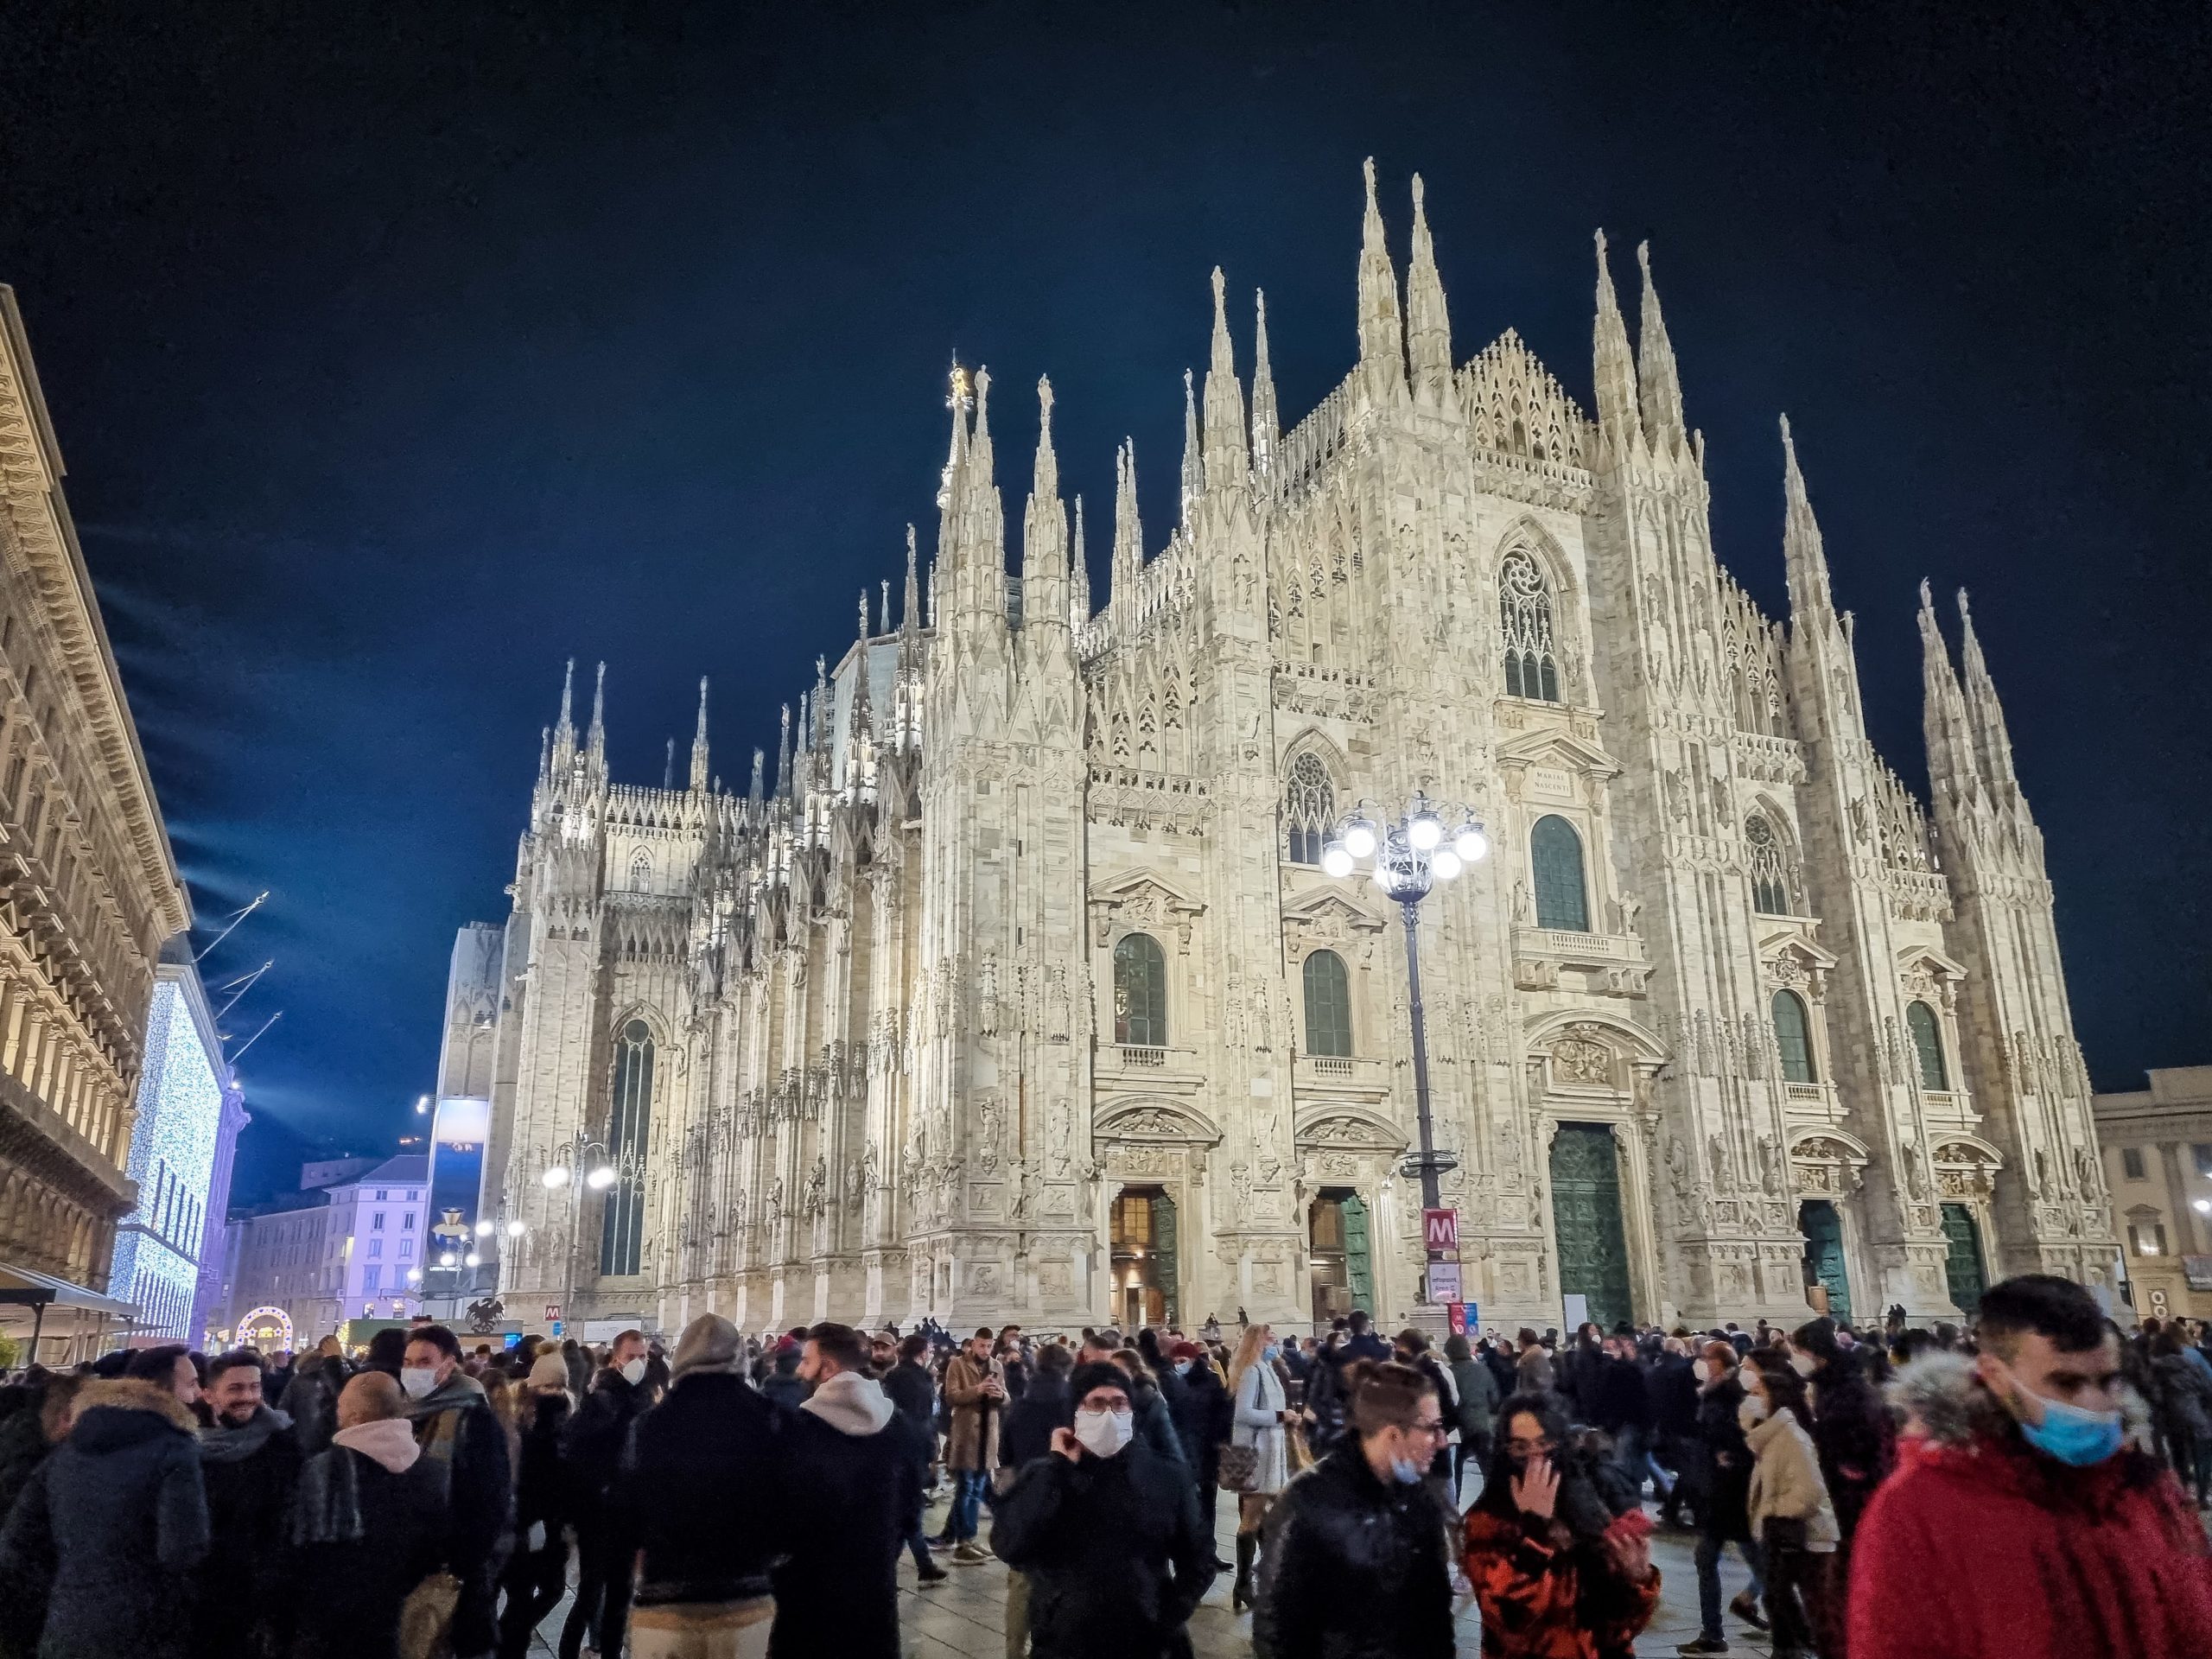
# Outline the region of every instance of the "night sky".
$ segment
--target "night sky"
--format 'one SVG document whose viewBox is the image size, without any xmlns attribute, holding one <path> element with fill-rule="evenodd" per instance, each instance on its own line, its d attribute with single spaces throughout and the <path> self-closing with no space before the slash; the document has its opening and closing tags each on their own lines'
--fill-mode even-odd
<svg viewBox="0 0 2212 1659">
<path fill-rule="evenodd" d="M 214 980 L 276 958 L 228 1028 L 285 1017 L 249 1056 L 241 1198 L 285 1185 L 310 1150 L 389 1147 L 432 1079 L 453 930 L 502 917 L 542 726 L 553 717 L 563 658 L 608 661 L 610 751 L 618 778 L 658 783 L 667 736 L 688 741 L 696 677 L 712 676 L 716 769 L 738 786 L 787 698 L 852 637 L 856 593 L 898 573 L 906 520 L 931 533 L 950 355 L 994 369 L 1001 484 L 1016 524 L 1034 428 L 1027 388 L 1048 370 L 1065 484 L 1088 497 L 1093 584 L 1103 587 L 1113 443 L 1134 433 L 1154 551 L 1173 518 L 1184 367 L 1205 365 L 1211 266 L 1225 267 L 1247 370 L 1251 289 L 1264 286 L 1286 428 L 1351 365 L 1362 156 L 1376 156 L 1395 257 L 1405 258 L 1410 173 L 1423 173 L 1460 359 L 1514 326 L 1588 409 L 1594 226 L 1624 249 L 1649 236 L 1693 422 L 1706 432 L 1721 557 L 1774 615 L 1783 613 L 1777 411 L 1791 415 L 1884 753 L 1922 785 L 1916 582 L 1969 587 L 2052 870 L 2080 1033 L 2101 1087 L 2138 1086 L 2141 1068 L 2212 1061 L 2207 1003 L 2208 342 L 2208 12 L 2196 8 L 1633 7 L 1095 6 L 759 9 L 543 4 L 272 8 L 234 1 L 214 8 L 10 6 L 0 13 L 0 279 L 16 285 L 68 467 L 67 487 L 180 860 L 204 924 L 267 887 L 270 904 L 209 960 Z"/>
</svg>

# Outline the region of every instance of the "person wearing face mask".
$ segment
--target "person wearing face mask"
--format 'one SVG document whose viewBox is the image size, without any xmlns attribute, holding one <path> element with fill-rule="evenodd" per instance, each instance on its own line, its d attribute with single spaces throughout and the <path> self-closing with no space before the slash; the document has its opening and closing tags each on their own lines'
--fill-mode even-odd
<svg viewBox="0 0 2212 1659">
<path fill-rule="evenodd" d="M 1813 1409 L 1810 1430 L 1840 1531 L 1837 1582 L 1843 1582 L 1847 1553 L 1867 1502 L 1896 1465 L 1895 1423 L 1856 1348 L 1845 1348 L 1834 1321 L 1824 1318 L 1802 1325 L 1790 1336 L 1792 1367 L 1808 1380 Z"/>
<path fill-rule="evenodd" d="M 1287 1408 L 1287 1392 L 1274 1368 L 1275 1347 L 1269 1325 L 1247 1325 L 1237 1348 L 1228 1378 L 1234 1413 L 1230 1446 L 1249 1455 L 1223 1459 L 1224 1469 L 1236 1465 L 1227 1483 L 1240 1493 L 1236 1576 L 1231 1605 L 1237 1611 L 1252 1604 L 1255 1590 L 1253 1572 L 1262 1529 L 1268 1508 L 1287 1481 L 1287 1427 L 1297 1416 Z"/>
<path fill-rule="evenodd" d="M 1054 1430 L 1050 1454 L 1027 1462 L 995 1509 L 991 1550 L 1029 1580 L 1029 1651 L 1033 1659 L 1165 1659 L 1189 1649 L 1185 1624 L 1215 1576 L 1211 1533 L 1202 1521 L 1187 1474 L 1136 1440 L 1128 1376 L 1111 1363 L 1094 1361 L 1077 1367 L 1070 1383 L 1075 1407 L 1072 1427 Z"/>
<path fill-rule="evenodd" d="M 534 1359 L 522 1389 L 518 1412 L 518 1450 L 514 1548 L 501 1578 L 506 1598 L 499 1624 L 499 1659 L 524 1659 L 537 1626 L 565 1594 L 568 1547 L 565 1533 L 571 1510 L 567 1473 L 560 1457 L 561 1440 L 574 1408 L 565 1363 L 557 1350 L 549 1350 Z"/>
<path fill-rule="evenodd" d="M 1631 1494 L 1623 1492 L 1618 1511 L 1605 1496 L 1615 1478 L 1609 1465 L 1575 1447 L 1557 1396 L 1516 1394 L 1499 1410 L 1496 1449 L 1482 1491 L 1465 1517 L 1465 1569 L 1480 1606 L 1484 1659 L 1626 1659 L 1659 1603 L 1661 1575 L 1649 1559 L 1649 1523 Z"/>
<path fill-rule="evenodd" d="M 1745 1389 L 1738 1376 L 1738 1356 L 1732 1343 L 1717 1337 L 1707 1341 L 1692 1367 L 1698 1385 L 1694 1438 L 1688 1446 L 1683 1475 L 1699 1520 L 1700 1535 L 1694 1559 L 1698 1584 L 1701 1626 L 1700 1635 L 1676 1649 L 1684 1655 L 1717 1655 L 1730 1651 L 1724 1628 L 1720 1560 L 1729 1543 L 1736 1545 L 1751 1573 L 1750 1585 L 1727 1604 L 1727 1611 L 1757 1629 L 1765 1630 L 1767 1621 L 1758 1605 L 1764 1588 L 1764 1556 L 1750 1527 L 1748 1503 L 1753 1459 L 1738 1416 Z"/>
<path fill-rule="evenodd" d="M 405 1398 L 404 1413 L 423 1456 L 446 1465 L 449 1500 L 447 1560 L 461 1589 L 453 1618 L 453 1649 L 460 1659 L 491 1653 L 496 1644 L 494 1561 L 509 1527 L 512 1507 L 511 1464 L 506 1431 L 491 1408 L 481 1384 L 461 1371 L 460 1344 L 451 1329 L 434 1323 L 408 1332 L 398 1381 Z"/>
<path fill-rule="evenodd" d="M 1447 1659 L 1454 1653 L 1446 1516 L 1426 1476 L 1451 1427 L 1434 1383 L 1427 1375 L 1403 1363 L 1360 1360 L 1347 1367 L 1348 1435 L 1313 1468 L 1289 1483 L 1271 1513 L 1251 1631 L 1256 1659 Z"/>
<path fill-rule="evenodd" d="M 1221 1446 L 1230 1438 L 1234 1426 L 1234 1406 L 1221 1376 L 1199 1343 L 1181 1339 L 1169 1347 L 1170 1365 L 1183 1383 L 1183 1395 L 1174 1414 L 1174 1427 L 1192 1473 L 1201 1516 L 1211 1525 L 1217 1513 Z M 1232 1571 L 1230 1564 L 1216 1560 L 1217 1569 Z"/>
<path fill-rule="evenodd" d="M 1766 1607 L 1772 1624 L 1774 1659 L 1809 1659 L 1815 1649 L 1815 1627 L 1825 1620 L 1833 1560 L 1840 1535 L 1807 1422 L 1810 1416 L 1803 1376 L 1788 1351 L 1777 1345 L 1755 1348 L 1738 1372 L 1745 1396 L 1738 1405 L 1738 1419 L 1755 1462 L 1747 1497 L 1747 1518 L 1765 1556 Z"/>
<path fill-rule="evenodd" d="M 1975 1357 L 1926 1352 L 1903 1367 L 1890 1393 L 1922 1425 L 1927 1444 L 1872 1496 L 1854 1540 L 1847 1637 L 1853 1659 L 2177 1659 L 2204 1655 L 2212 1625 L 2212 1560 L 2202 1525 L 2172 1475 L 2139 1443 L 2141 1403 L 2120 1386 L 2120 1338 L 2086 1288 L 2051 1275 L 2028 1274 L 1987 1289 L 1978 1307 Z"/>
<path fill-rule="evenodd" d="M 617 1335 L 588 1395 L 572 1414 L 562 1438 L 562 1453 L 573 1499 L 579 1568 L 578 1589 L 560 1637 L 558 1659 L 577 1659 L 588 1631 L 592 1647 L 603 1656 L 621 1653 L 630 1597 L 630 1542 L 622 1535 L 610 1497 L 632 1426 L 646 1408 L 647 1344 L 642 1332 L 628 1329 Z"/>
</svg>

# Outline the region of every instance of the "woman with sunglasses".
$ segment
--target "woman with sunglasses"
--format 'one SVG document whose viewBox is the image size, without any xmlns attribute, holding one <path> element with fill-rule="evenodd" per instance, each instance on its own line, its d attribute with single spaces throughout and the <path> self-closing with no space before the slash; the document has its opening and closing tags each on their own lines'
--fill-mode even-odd
<svg viewBox="0 0 2212 1659">
<path fill-rule="evenodd" d="M 1257 1659 L 1452 1659 L 1454 1646 L 1445 1512 L 1425 1475 L 1446 1444 L 1446 1425 L 1433 1382 L 1412 1366 L 1361 1359 L 1346 1367 L 1348 1434 L 1313 1468 L 1292 1480 L 1275 1503 L 1270 1517 L 1252 1632 Z"/>
<path fill-rule="evenodd" d="M 1513 1395 L 1499 1410 L 1496 1446 L 1483 1491 L 1465 1516 L 1465 1569 L 1479 1602 L 1485 1659 L 1627 1659 L 1659 1602 L 1660 1576 L 1649 1560 L 1649 1523 L 1630 1495 L 1613 1493 L 1610 1470 L 1595 1467 L 1571 1445 L 1557 1395 L 1523 1394 Z"/>
</svg>

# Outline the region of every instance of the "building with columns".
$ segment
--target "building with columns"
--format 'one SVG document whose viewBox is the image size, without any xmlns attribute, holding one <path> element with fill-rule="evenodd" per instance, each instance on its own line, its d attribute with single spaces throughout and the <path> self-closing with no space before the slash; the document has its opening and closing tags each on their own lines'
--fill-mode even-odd
<svg viewBox="0 0 2212 1659">
<path fill-rule="evenodd" d="M 157 961 L 164 943 L 189 927 L 190 912 L 62 489 L 63 467 L 11 289 L 0 285 L 0 1330 L 19 1341 L 39 1331 L 38 1358 L 54 1363 L 88 1357 L 133 1311 L 108 1292 L 118 1224 L 138 1200 L 126 1168 Z"/>
<path fill-rule="evenodd" d="M 2136 1317 L 2212 1319 L 2212 1066 L 2152 1069 L 2145 1090 L 2098 1094 L 2094 1108 L 2109 1185 L 2124 1245 L 2123 1264 Z"/>
<path fill-rule="evenodd" d="M 1766 617 L 1714 556 L 1701 440 L 1690 425 L 1648 260 L 1634 346 L 1599 238 L 1592 416 L 1511 333 L 1459 359 L 1416 178 L 1409 268 L 1394 264 L 1370 167 L 1356 286 L 1357 362 L 1314 410 L 1282 430 L 1258 304 L 1244 380 L 1218 271 L 1208 370 L 1186 382 L 1179 513 L 1163 540 L 1139 522 L 1134 449 L 1119 453 L 1104 602 L 1091 595 L 1083 501 L 1064 499 L 1042 379 L 1032 469 L 1008 531 L 988 374 L 957 372 L 927 585 L 910 528 L 901 607 L 862 594 L 855 639 L 786 709 L 772 781 L 759 750 L 741 793 L 712 775 L 704 683 L 687 781 L 615 782 L 604 737 L 604 668 L 582 730 L 564 688 L 520 837 L 494 1017 L 483 1214 L 525 1224 L 499 1265 L 509 1311 L 674 1327 L 709 1307 L 754 1328 L 822 1318 L 1062 1327 L 1234 1315 L 1299 1326 L 1356 1303 L 1397 1320 L 1416 1302 L 1422 1264 L 1403 943 L 1375 885 L 1319 868 L 1335 823 L 1363 800 L 1395 810 L 1417 791 L 1473 810 L 1495 849 L 1423 906 L 1422 965 L 1437 1138 L 1480 1323 L 1558 1325 L 1570 1295 L 1599 1319 L 1791 1320 L 1808 1308 L 1955 1319 L 1995 1276 L 2035 1268 L 2110 1286 L 2116 1248 L 2035 823 L 2018 786 L 2001 708 L 1961 598 L 1956 659 L 1921 593 L 1931 807 L 1918 803 L 1866 738 L 1852 616 L 1835 608 L 1811 493 L 1784 425 L 1779 458 L 1789 617 Z"/>
</svg>

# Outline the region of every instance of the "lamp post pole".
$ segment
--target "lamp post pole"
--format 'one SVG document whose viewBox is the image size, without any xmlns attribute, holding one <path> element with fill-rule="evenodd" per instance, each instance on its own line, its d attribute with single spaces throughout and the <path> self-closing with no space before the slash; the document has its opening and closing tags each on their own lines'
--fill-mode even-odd
<svg viewBox="0 0 2212 1659">
<path fill-rule="evenodd" d="M 1456 1163 L 1456 1159 L 1440 1160 L 1433 1147 L 1430 1088 L 1426 1043 L 1425 1016 L 1420 975 L 1418 938 L 1418 899 L 1410 897 L 1400 900 L 1406 938 L 1412 1051 L 1420 1149 L 1420 1174 L 1424 1209 L 1440 1208 L 1440 1175 L 1442 1169 Z"/>
<path fill-rule="evenodd" d="M 571 1230 L 565 1261 L 561 1316 L 564 1327 L 573 1322 L 573 1302 L 576 1257 L 580 1249 L 581 1212 L 583 1196 L 579 1185 L 602 1192 L 619 1178 L 607 1147 L 579 1128 L 567 1142 L 558 1145 L 540 1179 L 547 1188 L 570 1188 Z"/>
</svg>

